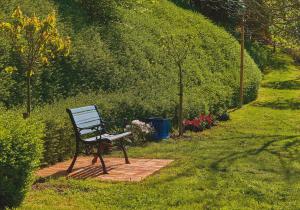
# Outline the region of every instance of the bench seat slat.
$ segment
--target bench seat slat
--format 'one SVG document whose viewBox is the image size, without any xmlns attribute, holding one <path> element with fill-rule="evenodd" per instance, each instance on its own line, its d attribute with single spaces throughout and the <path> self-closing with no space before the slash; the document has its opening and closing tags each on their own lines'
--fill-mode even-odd
<svg viewBox="0 0 300 210">
<path fill-rule="evenodd" d="M 133 133 L 129 132 L 127 132 L 123 133 L 114 135 L 110 134 L 105 134 L 101 135 L 101 140 L 106 140 L 113 141 L 123 138 L 130 136 Z M 93 137 L 85 139 L 83 139 L 83 141 L 90 142 L 96 142 L 97 140 L 97 138 L 100 139 L 100 136 L 97 136 L 97 137 Z"/>
</svg>

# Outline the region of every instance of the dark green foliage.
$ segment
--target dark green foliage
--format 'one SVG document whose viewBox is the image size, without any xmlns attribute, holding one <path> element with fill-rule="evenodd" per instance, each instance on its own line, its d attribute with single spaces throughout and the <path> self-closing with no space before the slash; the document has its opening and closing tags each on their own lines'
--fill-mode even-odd
<svg viewBox="0 0 300 210">
<path fill-rule="evenodd" d="M 204 15 L 215 21 L 219 23 L 226 24 L 233 24 L 237 21 L 235 17 L 239 14 L 241 9 L 244 4 L 244 1 L 236 0 L 172 0 L 177 3 L 181 3 L 184 6 L 189 6 L 189 7 L 199 11 Z"/>
<path fill-rule="evenodd" d="M 33 180 L 33 172 L 39 165 L 42 154 L 42 143 L 41 139 L 43 138 L 44 129 L 43 125 L 36 120 L 33 119 L 24 121 L 21 116 L 9 111 L 0 108 L 1 113 L 0 116 L 0 209 L 7 207 L 16 207 L 21 203 Z"/>
<path fill-rule="evenodd" d="M 80 5 L 87 11 L 87 15 L 90 17 L 92 21 L 96 21 L 101 23 L 105 23 L 105 24 L 112 21 L 116 21 L 118 19 L 117 6 L 116 0 L 77 0 Z M 121 0 L 117 0 L 119 1 Z"/>
<path fill-rule="evenodd" d="M 266 69 L 268 67 L 272 67 L 274 62 L 274 60 L 273 53 L 271 48 L 257 42 L 247 42 L 246 45 L 247 50 L 258 66 L 262 71 Z"/>
</svg>

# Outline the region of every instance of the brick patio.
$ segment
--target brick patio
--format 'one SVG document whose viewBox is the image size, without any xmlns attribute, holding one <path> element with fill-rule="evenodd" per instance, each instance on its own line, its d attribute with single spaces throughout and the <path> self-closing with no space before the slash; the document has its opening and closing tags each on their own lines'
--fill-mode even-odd
<svg viewBox="0 0 300 210">
<path fill-rule="evenodd" d="M 131 164 L 125 164 L 124 159 L 122 158 L 104 158 L 106 165 L 109 174 L 103 174 L 102 168 L 100 165 L 99 160 L 94 166 L 91 162 L 93 157 L 86 157 L 80 156 L 77 160 L 72 173 L 68 175 L 66 172 L 66 170 L 70 164 L 71 160 L 59 163 L 56 164 L 47 168 L 42 169 L 37 172 L 37 176 L 45 178 L 48 177 L 60 177 L 64 176 L 70 178 L 85 179 L 90 178 L 103 180 L 122 181 L 132 181 L 137 182 L 142 180 L 166 166 L 174 160 L 158 159 L 130 159 Z"/>
</svg>

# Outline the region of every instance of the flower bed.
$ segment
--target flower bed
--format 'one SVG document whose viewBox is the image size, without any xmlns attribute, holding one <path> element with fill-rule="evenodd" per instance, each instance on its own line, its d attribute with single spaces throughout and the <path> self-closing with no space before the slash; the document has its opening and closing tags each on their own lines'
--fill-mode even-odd
<svg viewBox="0 0 300 210">
<path fill-rule="evenodd" d="M 191 120 L 184 120 L 183 123 L 185 131 L 189 130 L 191 131 L 198 132 L 202 131 L 206 129 L 209 129 L 216 124 L 214 123 L 216 122 L 214 118 L 211 114 L 207 115 L 201 114 L 200 116 L 195 118 Z"/>
</svg>

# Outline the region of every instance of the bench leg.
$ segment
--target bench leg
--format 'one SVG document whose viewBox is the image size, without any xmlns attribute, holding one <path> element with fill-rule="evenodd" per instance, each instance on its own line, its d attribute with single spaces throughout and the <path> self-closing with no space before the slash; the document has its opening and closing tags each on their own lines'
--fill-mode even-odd
<svg viewBox="0 0 300 210">
<path fill-rule="evenodd" d="M 121 142 L 120 147 L 124 154 L 125 162 L 126 164 L 130 164 L 130 163 L 127 153 L 126 149 L 123 143 L 124 142 Z"/>
<path fill-rule="evenodd" d="M 94 155 L 94 158 L 92 160 L 92 164 L 93 164 L 97 163 L 99 155 L 98 154 L 98 149 L 100 149 L 100 152 L 103 153 L 105 148 L 103 144 L 99 145 L 96 146 L 98 146 L 97 149 L 97 153 L 92 154 Z"/>
<path fill-rule="evenodd" d="M 76 151 L 72 161 L 68 169 L 67 168 L 67 173 L 71 173 L 77 159 L 79 151 L 78 144 L 77 142 L 76 145 Z"/>
<path fill-rule="evenodd" d="M 92 159 L 92 163 L 93 165 L 97 163 L 98 158 L 98 154 L 94 154 L 94 158 Z"/>
<path fill-rule="evenodd" d="M 105 163 L 101 154 L 102 143 L 99 143 L 97 150 L 97 153 L 101 163 L 103 171 L 104 174 L 108 174 L 105 164 Z"/>
</svg>

